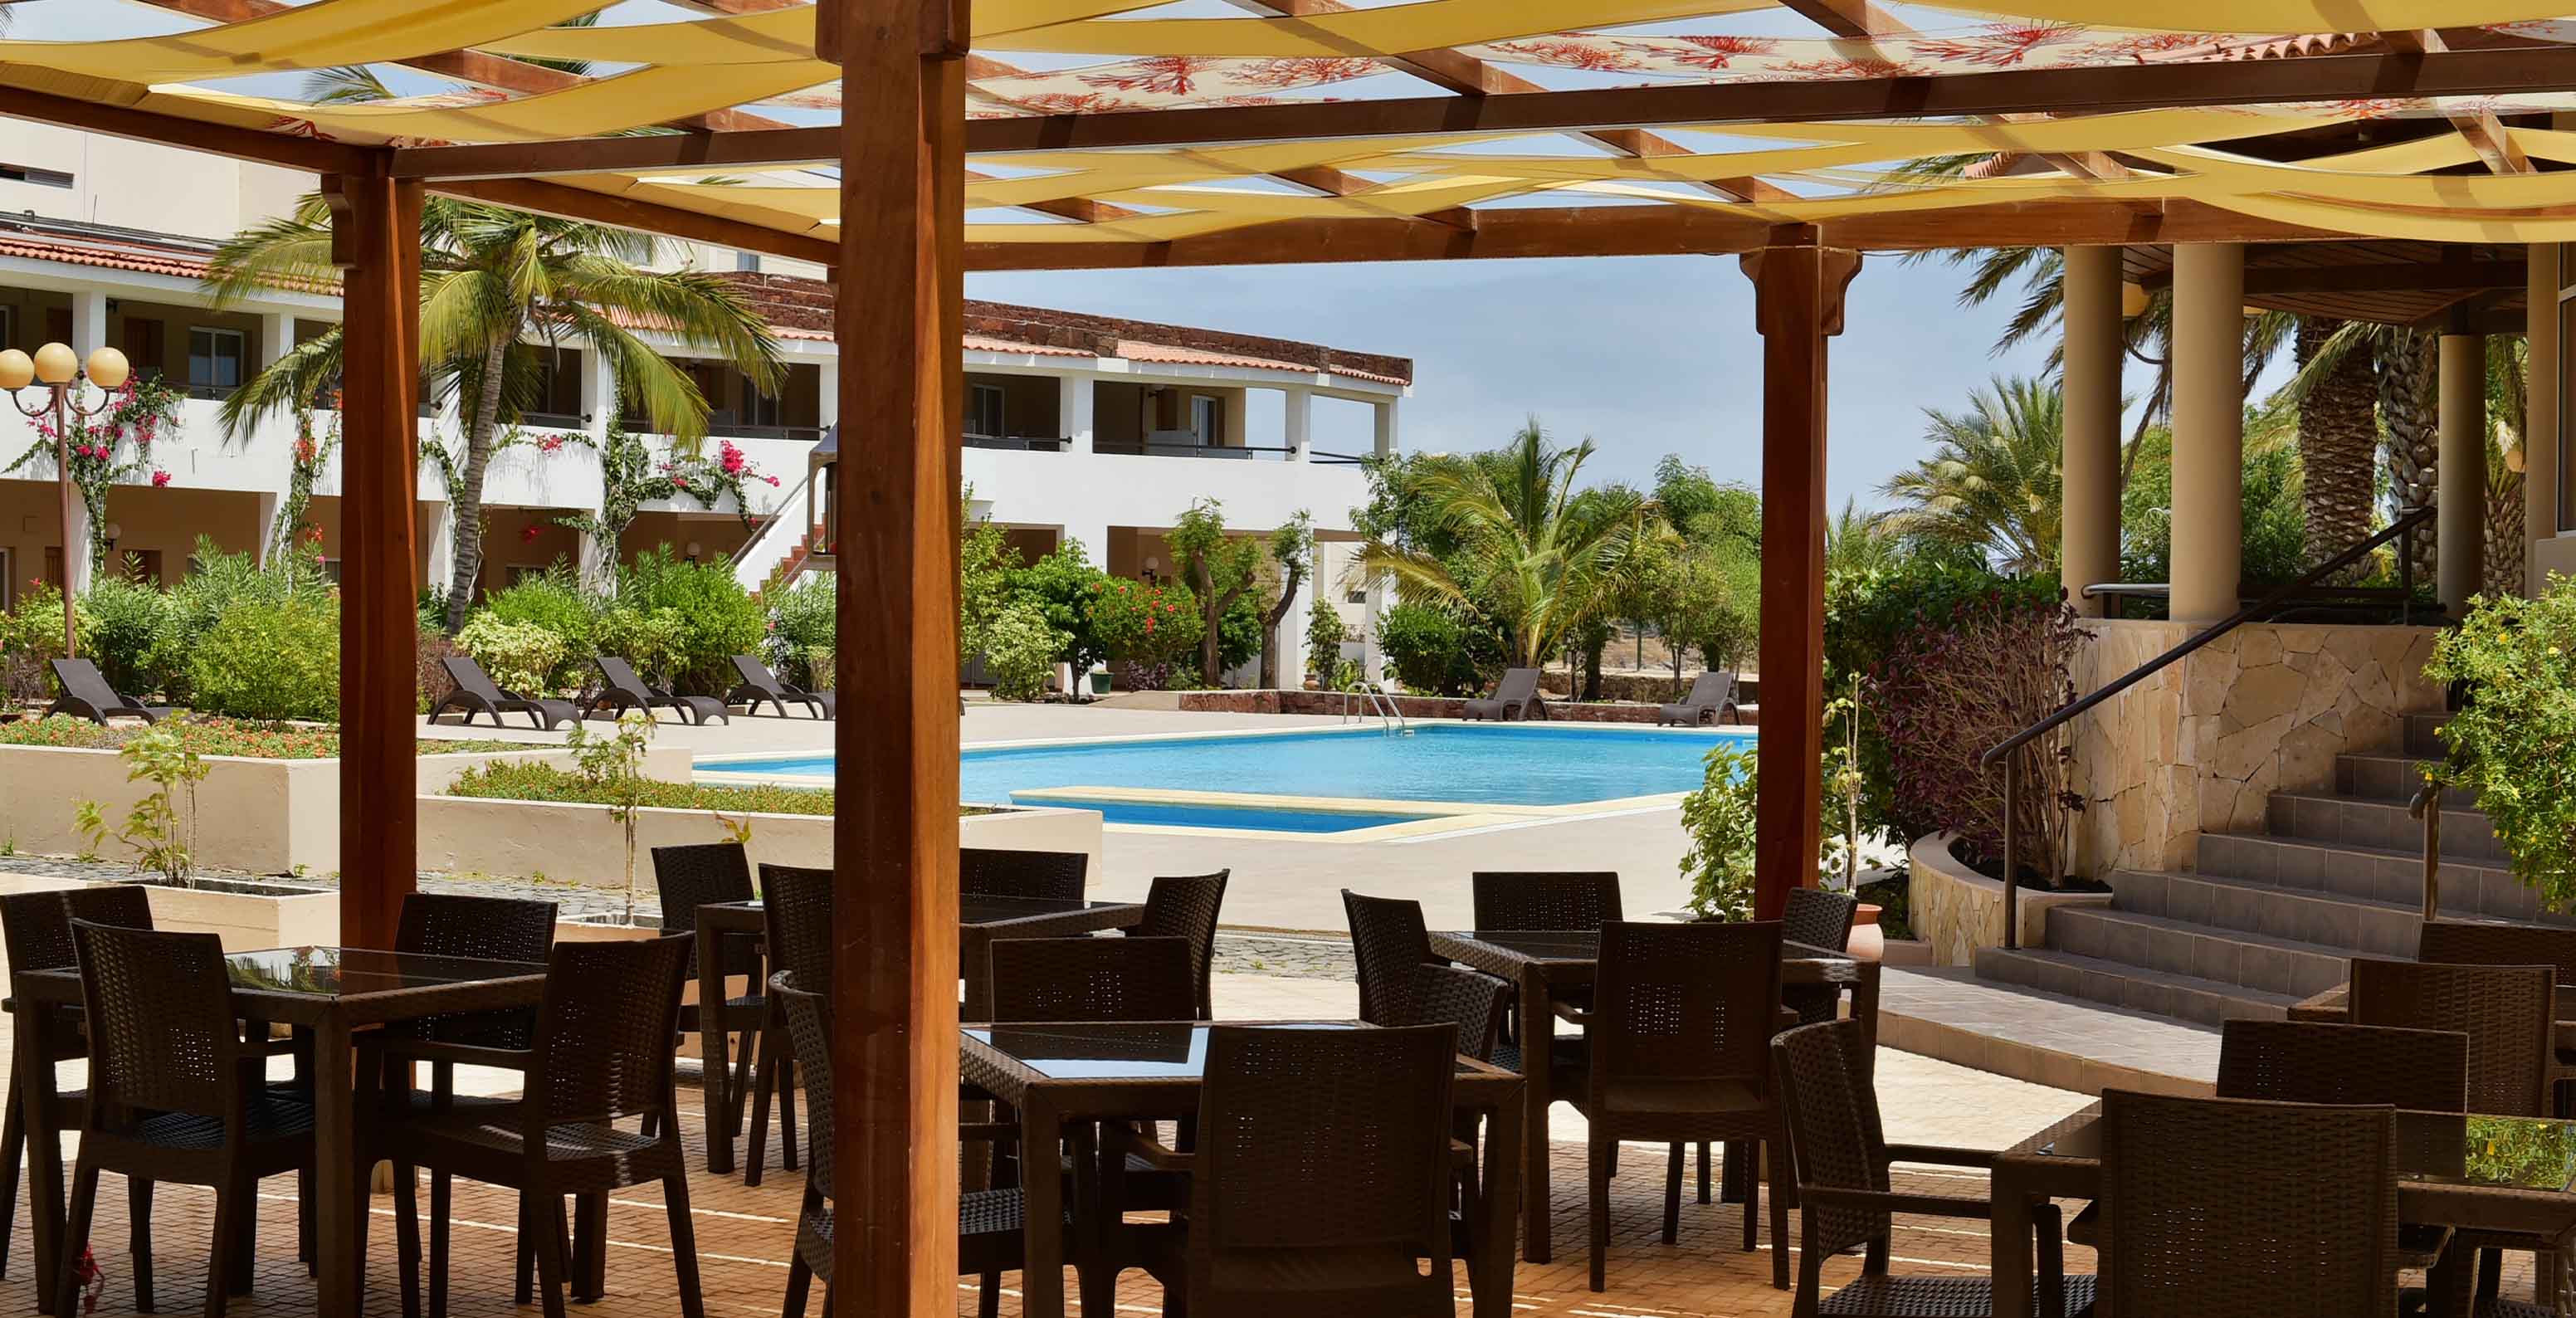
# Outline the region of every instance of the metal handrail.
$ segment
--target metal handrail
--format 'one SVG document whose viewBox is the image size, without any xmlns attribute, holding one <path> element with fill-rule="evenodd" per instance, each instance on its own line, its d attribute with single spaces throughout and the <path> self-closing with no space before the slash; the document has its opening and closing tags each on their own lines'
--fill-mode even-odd
<svg viewBox="0 0 2576 1318">
<path fill-rule="evenodd" d="M 805 477 L 783 497 L 776 509 L 762 517 L 755 525 L 752 532 L 729 558 L 729 568 L 737 570 L 766 535 L 771 527 L 783 516 L 786 510 L 797 505 L 797 500 L 811 483 L 813 473 L 810 467 Z"/>
<path fill-rule="evenodd" d="M 2422 822 L 2422 919 L 2433 922 L 2439 915 L 2440 815 L 2443 788 L 2441 784 L 2428 782 L 2409 802 L 2408 812 Z"/>
<path fill-rule="evenodd" d="M 2002 837 L 2004 947 L 2008 950 L 2019 948 L 2017 841 L 2014 823 L 2020 763 L 2012 753 L 2247 622 L 2258 619 L 2367 556 L 2373 550 L 2433 519 L 2437 510 L 2428 506 L 2406 510 L 2382 531 L 2350 547 L 2290 583 L 2275 590 L 2085 696 L 2071 702 L 1984 752 L 1979 761 L 1980 768 L 1992 768 L 1999 760 L 2004 766 Z M 2411 553 L 2401 553 L 2401 576 L 2411 592 L 2412 574 Z"/>
</svg>

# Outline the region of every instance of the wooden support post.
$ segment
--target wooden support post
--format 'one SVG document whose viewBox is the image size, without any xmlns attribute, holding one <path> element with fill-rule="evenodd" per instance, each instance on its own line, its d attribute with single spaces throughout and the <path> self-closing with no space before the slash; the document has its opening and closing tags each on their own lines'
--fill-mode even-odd
<svg viewBox="0 0 2576 1318">
<path fill-rule="evenodd" d="M 417 592 L 414 543 L 417 454 L 419 233 L 422 187 L 379 174 L 324 176 L 323 192 L 333 215 L 332 260 L 344 273 L 342 678 L 341 687 L 341 942 L 348 946 L 391 948 L 403 897 L 416 886 L 416 702 Z"/>
<path fill-rule="evenodd" d="M 1757 324 L 1763 340 L 1762 568 L 1760 662 L 1762 736 L 1756 746 L 1760 778 L 1756 854 L 1756 918 L 1777 919 L 1792 889 L 1814 883 L 1820 847 L 1820 742 L 1824 703 L 1823 648 L 1827 339 L 1843 330 L 1844 291 L 1860 266 L 1859 253 L 1813 245 L 1765 247 L 1739 258 L 1755 287 Z"/>
<path fill-rule="evenodd" d="M 887 1318 L 947 1318 L 955 1313 L 957 1153 L 958 544 L 962 425 L 964 0 L 826 0 L 827 44 L 843 65 L 841 249 L 835 335 L 840 346 L 839 414 L 846 428 L 832 509 L 838 558 L 838 691 L 835 852 L 836 1282 L 841 1312 Z"/>
</svg>

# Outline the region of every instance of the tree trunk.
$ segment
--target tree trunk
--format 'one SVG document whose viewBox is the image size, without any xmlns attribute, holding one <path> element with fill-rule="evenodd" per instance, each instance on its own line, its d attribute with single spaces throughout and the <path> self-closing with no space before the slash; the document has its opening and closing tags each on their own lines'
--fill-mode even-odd
<svg viewBox="0 0 2576 1318">
<path fill-rule="evenodd" d="M 474 413 L 467 426 L 467 453 L 463 469 L 449 492 L 454 524 L 454 573 L 447 603 L 446 629 L 452 634 L 460 629 L 471 606 L 474 587 L 479 578 L 482 556 L 482 498 L 485 475 L 492 452 L 502 388 L 502 372 L 509 341 L 497 339 L 486 351 Z"/>
<path fill-rule="evenodd" d="M 2401 507 L 2432 507 L 2438 496 L 2438 430 L 2436 402 L 2435 336 L 2401 328 L 2392 331 L 2380 350 L 2379 411 L 2386 432 L 2388 460 L 2393 492 Z M 2417 581 L 2436 580 L 2436 528 L 2428 522 L 2410 535 Z"/>
<path fill-rule="evenodd" d="M 1598 702 L 1602 700 L 1602 668 L 1609 637 L 1604 633 L 1599 644 L 1586 646 L 1585 669 L 1580 698 L 1586 702 Z"/>
<path fill-rule="evenodd" d="M 2525 593 L 2525 479 L 2522 473 L 2502 470 L 2498 464 L 2490 472 L 2486 520 L 2482 591 L 2491 595 L 2519 595 Z"/>
<path fill-rule="evenodd" d="M 1265 613 L 1258 682 L 1262 689 L 1280 689 L 1280 625 L 1294 604 L 1296 593 L 1303 581 L 1304 573 L 1301 564 L 1290 564 L 1277 602 Z M 1318 674 L 1319 680 L 1330 675 Z"/>
<path fill-rule="evenodd" d="M 2299 405 L 2298 430 L 2306 521 L 2306 562 L 2316 564 L 2367 538 L 2371 530 L 2378 444 L 2377 385 L 2373 363 L 2367 349 L 2357 346 L 2336 363 Z M 2295 354 L 2303 369 L 2343 325 L 2343 321 L 2303 316 L 2297 322 Z"/>
</svg>

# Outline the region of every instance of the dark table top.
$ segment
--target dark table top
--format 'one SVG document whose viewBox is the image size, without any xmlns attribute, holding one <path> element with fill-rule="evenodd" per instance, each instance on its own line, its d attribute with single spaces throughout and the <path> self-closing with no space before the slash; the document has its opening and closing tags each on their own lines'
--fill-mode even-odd
<svg viewBox="0 0 2576 1318">
<path fill-rule="evenodd" d="M 995 924 L 1030 918 L 1121 912 L 1142 909 L 1139 903 L 1102 901 L 1065 901 L 987 894 L 964 893 L 960 897 L 960 923 L 967 925 Z M 763 909 L 763 901 L 722 904 L 733 908 L 757 912 Z"/>
<path fill-rule="evenodd" d="M 460 1011 L 536 1006 L 542 996 L 548 966 L 543 963 L 435 956 L 373 949 L 311 946 L 227 953 L 225 959 L 237 1011 L 246 1018 L 309 1025 L 331 1021 L 361 1025 Z M 25 973 L 17 978 L 25 993 L 36 1000 L 78 1004 L 83 990 L 77 970 L 66 968 Z"/>
<path fill-rule="evenodd" d="M 961 1033 L 1048 1079 L 1201 1078 L 1209 1026 L 1187 1022 L 1100 1023 L 968 1026 Z M 1349 1022 L 1288 1023 L 1270 1028 L 1339 1029 L 1360 1028 Z"/>
<path fill-rule="evenodd" d="M 2396 1114 L 2394 1161 L 2402 1182 L 2565 1192 L 2576 1182 L 2576 1122 L 2545 1119 L 2401 1111 Z M 2037 1159 L 2100 1160 L 2099 1105 L 2055 1127 L 2030 1147 L 2013 1150 L 2014 1155 Z"/>
</svg>

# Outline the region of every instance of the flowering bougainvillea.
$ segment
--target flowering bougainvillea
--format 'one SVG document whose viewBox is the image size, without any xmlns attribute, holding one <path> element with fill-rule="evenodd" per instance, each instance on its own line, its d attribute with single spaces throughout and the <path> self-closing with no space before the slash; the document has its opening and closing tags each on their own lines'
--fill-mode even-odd
<svg viewBox="0 0 2576 1318">
<path fill-rule="evenodd" d="M 67 411 L 66 432 L 58 435 L 51 410 L 33 419 L 38 440 L 0 473 L 50 465 L 57 455 L 58 439 L 67 442 L 70 480 L 80 493 L 88 517 L 90 572 L 103 571 L 108 550 L 105 532 L 108 489 L 113 485 L 147 478 L 156 488 L 169 483 L 169 473 L 152 465 L 152 447 L 166 429 L 175 434 L 181 393 L 157 376 L 136 374 L 119 388 L 108 392 L 105 403 L 91 416 Z"/>
<path fill-rule="evenodd" d="M 762 473 L 752 464 L 747 453 L 729 440 L 722 440 L 714 457 L 677 455 L 655 466 L 656 478 L 667 482 L 672 496 L 684 495 L 713 511 L 724 496 L 731 495 L 746 529 L 754 523 L 753 505 L 746 487 L 751 482 L 762 482 L 774 488 L 782 484 L 777 476 Z"/>
<path fill-rule="evenodd" d="M 318 424 L 312 407 L 298 407 L 296 414 L 297 435 L 292 453 L 289 484 L 270 532 L 271 554 L 280 555 L 300 543 L 319 543 L 320 527 L 307 521 L 314 483 L 341 440 L 341 414 L 337 393 L 327 401 L 330 409 L 327 425 Z"/>
</svg>

